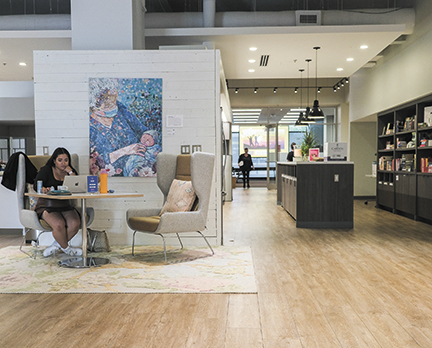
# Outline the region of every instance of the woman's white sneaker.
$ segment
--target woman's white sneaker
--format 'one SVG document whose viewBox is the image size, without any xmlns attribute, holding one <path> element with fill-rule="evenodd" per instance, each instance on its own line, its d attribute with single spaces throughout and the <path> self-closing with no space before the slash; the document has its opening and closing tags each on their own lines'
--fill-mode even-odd
<svg viewBox="0 0 432 348">
<path fill-rule="evenodd" d="M 82 254 L 82 249 L 75 247 L 68 246 L 68 247 L 64 249 L 62 248 L 63 251 L 67 254 L 71 256 L 81 256 Z"/>
<path fill-rule="evenodd" d="M 55 242 L 50 246 L 46 248 L 43 252 L 43 256 L 46 257 L 52 256 L 54 254 L 58 252 L 61 248 L 57 241 L 53 241 Z"/>
</svg>

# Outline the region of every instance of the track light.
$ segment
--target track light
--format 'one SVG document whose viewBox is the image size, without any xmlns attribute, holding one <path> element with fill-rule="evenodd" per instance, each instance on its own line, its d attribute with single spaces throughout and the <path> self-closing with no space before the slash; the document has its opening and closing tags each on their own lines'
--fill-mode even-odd
<svg viewBox="0 0 432 348">
<path fill-rule="evenodd" d="M 276 86 L 273 90 L 273 93 L 276 93 L 277 92 L 277 88 Z"/>
<path fill-rule="evenodd" d="M 337 90 L 335 86 L 333 88 L 334 92 L 337 92 Z"/>
<path fill-rule="evenodd" d="M 235 93 L 238 93 L 239 92 L 239 88 L 235 88 Z"/>
<path fill-rule="evenodd" d="M 317 91 L 317 93 L 320 93 L 321 92 L 321 88 L 323 87 L 319 87 Z"/>
<path fill-rule="evenodd" d="M 298 87 L 295 87 L 294 92 L 295 93 L 299 92 L 298 91 Z"/>
<path fill-rule="evenodd" d="M 258 88 L 254 88 L 254 93 L 257 93 Z"/>
</svg>

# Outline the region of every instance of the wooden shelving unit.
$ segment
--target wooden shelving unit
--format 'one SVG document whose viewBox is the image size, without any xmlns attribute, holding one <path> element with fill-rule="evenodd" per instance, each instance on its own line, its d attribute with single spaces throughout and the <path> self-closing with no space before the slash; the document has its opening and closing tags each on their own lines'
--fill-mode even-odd
<svg viewBox="0 0 432 348">
<path fill-rule="evenodd" d="M 425 140 L 432 140 L 432 121 L 425 114 L 425 107 L 432 107 L 432 95 L 378 114 L 377 128 L 378 132 L 377 137 L 377 207 L 418 220 L 432 224 L 432 175 L 425 166 L 426 158 L 432 166 L 432 146 Z"/>
</svg>

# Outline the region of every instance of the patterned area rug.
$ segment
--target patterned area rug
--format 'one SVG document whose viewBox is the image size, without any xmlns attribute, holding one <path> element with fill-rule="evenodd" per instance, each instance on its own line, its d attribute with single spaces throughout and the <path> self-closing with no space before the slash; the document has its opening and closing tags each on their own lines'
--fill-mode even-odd
<svg viewBox="0 0 432 348">
<path fill-rule="evenodd" d="M 215 255 L 190 261 L 165 265 L 163 254 L 159 254 L 145 257 L 143 253 L 155 251 L 157 247 L 151 246 L 136 246 L 136 256 L 131 256 L 131 247 L 114 247 L 110 253 L 87 254 L 91 256 L 109 258 L 112 263 L 99 267 L 77 269 L 58 267 L 58 261 L 67 256 L 62 253 L 49 258 L 44 258 L 40 251 L 35 261 L 20 251 L 18 246 L 0 248 L 0 293 L 257 293 L 256 284 L 250 247 L 214 247 Z M 180 252 L 169 253 L 169 260 L 201 257 L 209 254 L 209 249 L 185 249 Z M 31 246 L 26 248 L 31 251 Z"/>
</svg>

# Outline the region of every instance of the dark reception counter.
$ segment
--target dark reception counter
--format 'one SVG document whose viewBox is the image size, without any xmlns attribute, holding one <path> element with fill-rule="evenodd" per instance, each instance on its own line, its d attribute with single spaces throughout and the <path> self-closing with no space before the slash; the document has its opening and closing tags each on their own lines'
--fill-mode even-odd
<svg viewBox="0 0 432 348">
<path fill-rule="evenodd" d="M 277 162 L 277 203 L 282 205 L 287 212 L 296 220 L 296 226 L 302 228 L 342 228 L 346 229 L 353 228 L 353 196 L 354 166 L 353 162 L 339 161 L 331 161 L 327 162 Z"/>
</svg>

